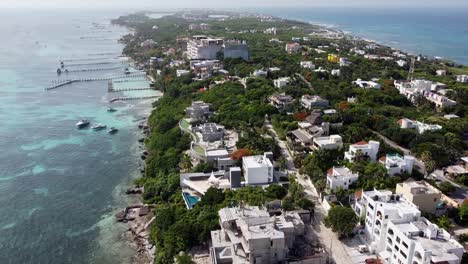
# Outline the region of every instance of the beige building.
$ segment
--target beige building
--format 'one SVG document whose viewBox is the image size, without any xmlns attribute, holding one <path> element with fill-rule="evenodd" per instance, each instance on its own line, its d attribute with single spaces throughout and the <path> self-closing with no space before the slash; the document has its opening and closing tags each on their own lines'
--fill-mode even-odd
<svg viewBox="0 0 468 264">
<path fill-rule="evenodd" d="M 222 208 L 219 212 L 220 224 L 221 230 L 211 231 L 211 242 L 210 255 L 213 263 L 253 264 L 256 263 L 285 263 L 289 250 L 293 248 L 296 237 L 303 235 L 305 226 L 297 212 L 288 212 L 283 215 L 277 216 L 270 216 L 267 211 L 255 206 L 246 206 L 244 207 Z"/>
<path fill-rule="evenodd" d="M 439 202 L 441 198 L 441 191 L 424 181 L 409 181 L 405 182 L 396 184 L 396 193 L 402 195 L 408 201 L 416 205 L 420 211 L 430 213 L 434 213 Z"/>
</svg>

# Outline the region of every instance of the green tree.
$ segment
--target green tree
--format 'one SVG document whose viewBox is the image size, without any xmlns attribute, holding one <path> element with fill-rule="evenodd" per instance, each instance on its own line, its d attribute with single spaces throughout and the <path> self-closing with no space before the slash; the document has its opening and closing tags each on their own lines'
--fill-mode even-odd
<svg viewBox="0 0 468 264">
<path fill-rule="evenodd" d="M 446 181 L 443 182 L 438 185 L 438 186 L 440 190 L 441 191 L 445 194 L 449 194 L 455 190 L 455 188 L 450 182 Z"/>
<path fill-rule="evenodd" d="M 190 156 L 186 154 L 184 154 L 181 159 L 181 160 L 179 164 L 180 168 L 184 171 L 189 171 L 193 168 L 193 164 L 192 164 Z"/>
<path fill-rule="evenodd" d="M 459 209 L 459 217 L 462 222 L 464 222 L 468 221 L 468 204 L 466 203 L 464 203 Z"/>
<path fill-rule="evenodd" d="M 288 191 L 283 187 L 279 185 L 274 184 L 270 184 L 265 190 L 265 196 L 272 199 L 277 199 L 281 200 L 282 199 L 287 195 Z"/>
<path fill-rule="evenodd" d="M 450 231 L 451 227 L 452 229 L 452 224 L 450 220 L 447 216 L 442 216 L 437 219 L 437 225 L 441 228 L 445 229 L 446 231 Z"/>
<path fill-rule="evenodd" d="M 336 206 L 331 208 L 328 215 L 325 219 L 325 226 L 332 229 L 333 232 L 337 233 L 340 237 L 344 236 L 348 236 L 353 230 L 357 224 L 358 224 L 359 220 L 357 216 L 351 208 L 347 207 L 340 206 Z"/>
<path fill-rule="evenodd" d="M 435 164 L 436 166 L 434 159 L 432 158 L 432 154 L 428 151 L 425 151 L 420 154 L 421 159 L 425 165 L 426 171 L 429 173 L 433 172 L 435 168 Z"/>
</svg>

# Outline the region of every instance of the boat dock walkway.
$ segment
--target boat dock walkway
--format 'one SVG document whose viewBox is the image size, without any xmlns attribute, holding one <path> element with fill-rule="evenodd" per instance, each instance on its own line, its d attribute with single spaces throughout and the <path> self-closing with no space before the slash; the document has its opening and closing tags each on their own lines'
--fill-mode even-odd
<svg viewBox="0 0 468 264">
<path fill-rule="evenodd" d="M 83 66 L 96 65 L 102 65 L 115 64 L 119 62 L 91 62 L 89 63 L 80 63 L 68 64 L 64 64 L 64 66 L 71 67 Z"/>
<path fill-rule="evenodd" d="M 68 70 L 69 74 L 71 72 L 85 72 L 98 71 L 113 70 L 121 68 L 121 66 L 117 66 L 115 67 L 111 67 L 97 68 L 81 69 L 76 69 Z M 65 70 L 65 73 L 67 73 L 67 70 Z"/>
<path fill-rule="evenodd" d="M 115 89 L 112 81 L 111 79 L 108 83 L 108 92 L 116 92 L 133 91 L 150 90 L 156 90 L 152 87 L 137 87 L 121 88 Z"/>
<path fill-rule="evenodd" d="M 129 74 L 125 75 L 115 76 L 103 77 L 87 78 L 75 79 L 60 81 L 49 87 L 45 88 L 45 90 L 50 90 L 54 89 L 70 84 L 77 82 L 82 82 L 99 81 L 128 78 L 138 78 L 147 74 L 143 72 L 139 72 L 137 73 Z"/>
<path fill-rule="evenodd" d="M 133 78 L 135 79 L 125 80 L 113 80 L 113 83 L 123 83 L 132 82 L 136 82 L 147 81 L 147 79 L 145 78 L 137 79 Z"/>
<path fill-rule="evenodd" d="M 160 95 L 155 95 L 151 96 L 147 96 L 133 97 L 120 97 L 114 98 L 108 101 L 111 102 L 112 104 L 112 102 L 128 100 L 138 100 L 147 99 L 158 98 L 162 96 Z"/>
</svg>

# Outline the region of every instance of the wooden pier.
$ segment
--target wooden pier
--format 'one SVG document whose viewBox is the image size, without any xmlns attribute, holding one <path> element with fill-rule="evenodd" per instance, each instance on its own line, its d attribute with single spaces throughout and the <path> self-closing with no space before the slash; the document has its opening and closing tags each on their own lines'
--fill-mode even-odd
<svg viewBox="0 0 468 264">
<path fill-rule="evenodd" d="M 68 64 L 64 64 L 64 66 L 69 67 L 85 66 L 94 65 L 102 65 L 115 64 L 119 62 L 91 62 L 89 63 L 80 63 Z"/>
<path fill-rule="evenodd" d="M 108 101 L 110 102 L 110 103 L 118 101 L 133 100 L 141 100 L 146 99 L 159 98 L 162 96 L 160 95 L 152 95 L 154 96 L 149 96 L 133 97 L 120 97 L 114 98 Z"/>
<path fill-rule="evenodd" d="M 76 69 L 68 70 L 68 73 L 75 72 L 86 72 L 97 71 L 114 70 L 121 68 L 121 66 L 117 66 L 115 67 L 111 67 L 97 68 L 81 69 Z M 64 73 L 67 73 L 67 70 L 65 70 Z"/>
<path fill-rule="evenodd" d="M 72 79 L 68 80 L 60 81 L 44 89 L 46 90 L 50 90 L 54 89 L 70 84 L 77 82 L 82 82 L 101 81 L 110 80 L 128 78 L 135 78 L 139 77 L 144 76 L 147 74 L 143 72 L 138 72 L 138 73 L 116 76 L 102 77 L 88 78 Z"/>
</svg>

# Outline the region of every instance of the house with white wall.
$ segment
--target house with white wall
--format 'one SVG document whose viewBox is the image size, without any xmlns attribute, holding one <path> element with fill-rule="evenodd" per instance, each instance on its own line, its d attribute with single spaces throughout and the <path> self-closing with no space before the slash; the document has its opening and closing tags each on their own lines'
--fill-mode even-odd
<svg viewBox="0 0 468 264">
<path fill-rule="evenodd" d="M 247 185 L 266 184 L 273 182 L 273 173 L 272 153 L 264 153 L 264 155 L 248 156 L 244 156 L 242 159 L 242 165 L 244 173 L 245 180 Z"/>
<path fill-rule="evenodd" d="M 442 126 L 435 124 L 428 124 L 406 118 L 401 118 L 403 119 L 398 120 L 398 124 L 399 124 L 401 129 L 416 129 L 416 131 L 420 134 L 422 134 L 427 131 L 434 131 L 442 129 Z"/>
<path fill-rule="evenodd" d="M 329 136 L 317 137 L 313 139 L 313 144 L 312 148 L 315 150 L 325 150 L 340 149 L 343 147 L 343 143 L 342 138 L 340 135 L 331 135 Z"/>
<path fill-rule="evenodd" d="M 370 142 L 362 141 L 358 142 L 349 146 L 349 149 L 345 154 L 344 158 L 349 161 L 352 162 L 358 158 L 362 157 L 363 158 L 367 158 L 371 161 L 376 161 L 377 157 L 378 149 L 379 151 L 380 142 L 371 140 Z"/>
<path fill-rule="evenodd" d="M 384 165 L 387 170 L 387 173 L 391 176 L 398 175 L 402 175 L 403 173 L 407 173 L 411 175 L 412 172 L 415 159 L 414 157 L 410 155 L 406 155 L 402 156 L 398 154 L 388 154 L 385 156 L 381 156 L 383 157 L 379 158 L 379 162 Z"/>
<path fill-rule="evenodd" d="M 358 173 L 353 173 L 349 168 L 345 167 L 333 167 L 328 170 L 327 171 L 327 176 L 326 174 L 327 179 L 326 188 L 330 191 L 336 191 L 337 189 L 341 189 L 345 190 L 349 189 L 349 185 L 357 181 L 359 177 Z"/>
<path fill-rule="evenodd" d="M 274 86 L 277 88 L 281 88 L 287 86 L 291 81 L 290 77 L 283 77 L 281 78 L 275 79 L 274 82 Z"/>
</svg>

